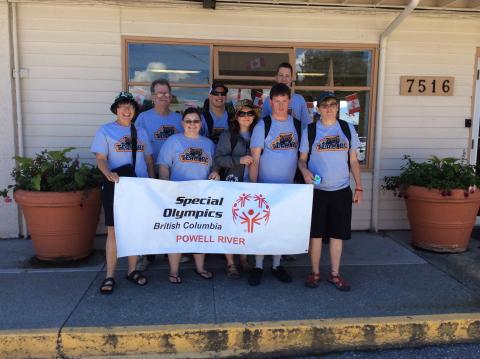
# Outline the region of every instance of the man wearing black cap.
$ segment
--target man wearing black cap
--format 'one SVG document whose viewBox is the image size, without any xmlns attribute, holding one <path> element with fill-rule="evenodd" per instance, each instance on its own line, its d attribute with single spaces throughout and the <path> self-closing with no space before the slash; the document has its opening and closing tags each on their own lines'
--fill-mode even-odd
<svg viewBox="0 0 480 359">
<path fill-rule="evenodd" d="M 357 133 L 352 125 L 338 118 L 339 108 L 339 101 L 336 95 L 331 92 L 321 93 L 317 103 L 317 107 L 320 117 L 303 132 L 300 147 L 300 154 L 298 165 L 306 183 L 314 184 L 314 190 L 309 252 L 311 258 L 312 272 L 305 281 L 305 285 L 310 288 L 318 287 L 320 279 L 320 259 L 323 239 L 329 240 L 331 267 L 331 272 L 326 280 L 342 291 L 350 291 L 350 286 L 346 280 L 340 276 L 340 263 L 343 245 L 343 241 L 350 239 L 351 233 L 352 200 L 355 204 L 361 202 L 363 192 L 360 169 L 356 151 L 360 144 Z M 353 194 L 350 186 L 350 171 L 356 184 Z"/>
<path fill-rule="evenodd" d="M 203 135 L 211 139 L 215 144 L 218 143 L 219 137 L 222 132 L 228 128 L 229 115 L 226 109 L 226 97 L 228 92 L 228 88 L 223 83 L 218 81 L 214 81 L 211 87 L 208 99 L 205 103 L 205 107 L 202 116 L 202 127 Z"/>
</svg>

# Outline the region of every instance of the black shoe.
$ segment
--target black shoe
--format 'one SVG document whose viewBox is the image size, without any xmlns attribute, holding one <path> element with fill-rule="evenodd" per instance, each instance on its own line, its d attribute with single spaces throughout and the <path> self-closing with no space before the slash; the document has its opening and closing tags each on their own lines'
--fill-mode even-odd
<svg viewBox="0 0 480 359">
<path fill-rule="evenodd" d="M 272 267 L 271 272 L 276 278 L 282 282 L 288 283 L 292 282 L 292 278 L 284 268 L 283 266 L 279 266 L 275 269 L 273 268 Z"/>
<path fill-rule="evenodd" d="M 248 278 L 248 284 L 252 286 L 258 286 L 261 282 L 261 281 L 263 274 L 263 269 L 259 268 L 253 268 L 250 272 Z"/>
</svg>

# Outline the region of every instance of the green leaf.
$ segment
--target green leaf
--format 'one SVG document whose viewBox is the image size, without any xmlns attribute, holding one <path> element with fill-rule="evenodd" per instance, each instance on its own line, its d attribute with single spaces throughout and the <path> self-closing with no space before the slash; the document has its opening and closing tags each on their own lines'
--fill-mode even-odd
<svg viewBox="0 0 480 359">
<path fill-rule="evenodd" d="M 37 190 L 35 191 L 40 191 L 41 189 L 41 175 L 39 174 L 33 177 L 32 176 L 31 183 L 32 189 Z"/>
</svg>

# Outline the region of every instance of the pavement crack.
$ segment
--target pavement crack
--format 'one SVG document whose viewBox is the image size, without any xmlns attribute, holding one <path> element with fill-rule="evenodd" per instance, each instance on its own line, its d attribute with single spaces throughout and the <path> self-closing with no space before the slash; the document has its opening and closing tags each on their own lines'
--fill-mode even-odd
<svg viewBox="0 0 480 359">
<path fill-rule="evenodd" d="M 57 333 L 56 346 L 56 353 L 55 355 L 56 359 L 68 359 L 68 355 L 65 353 L 62 338 L 62 331 L 66 324 L 69 320 L 80 304 L 83 300 L 90 289 L 104 270 L 105 263 L 98 271 L 83 293 L 66 318 L 60 326 Z"/>
</svg>

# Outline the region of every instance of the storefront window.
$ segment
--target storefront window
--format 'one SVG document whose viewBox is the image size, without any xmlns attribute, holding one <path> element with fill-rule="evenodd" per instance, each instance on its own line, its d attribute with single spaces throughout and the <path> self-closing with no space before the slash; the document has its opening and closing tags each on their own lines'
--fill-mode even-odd
<svg viewBox="0 0 480 359">
<path fill-rule="evenodd" d="M 213 42 L 204 41 L 200 44 L 192 41 L 192 44 L 183 43 L 144 41 L 128 37 L 125 41 L 126 53 L 126 86 L 135 96 L 145 110 L 151 107 L 149 84 L 155 79 L 162 78 L 169 80 L 172 86 L 172 110 L 181 111 L 190 106 L 202 107 L 208 95 L 210 85 L 214 79 L 223 81 L 229 88 L 227 99 L 229 106 L 234 105 L 239 99 L 250 98 L 259 106 L 266 101 L 271 87 L 274 83 L 278 65 L 283 62 L 291 63 L 295 73 L 294 91 L 304 96 L 311 117 L 316 112 L 315 101 L 322 91 L 334 91 L 340 99 L 340 118 L 353 124 L 359 135 L 361 144 L 359 158 L 362 165 L 369 166 L 368 144 L 373 135 L 369 132 L 372 113 L 374 87 L 373 78 L 373 71 L 377 50 L 373 47 L 346 49 L 330 49 L 324 46 L 295 48 L 295 44 L 281 47 L 247 46 L 218 45 Z M 356 110 L 348 109 L 347 100 L 356 99 L 358 103 Z"/>
<path fill-rule="evenodd" d="M 372 58 L 371 51 L 324 50 L 316 49 L 296 49 L 296 63 L 297 79 L 296 84 L 300 86 L 371 86 L 371 62 Z"/>
<path fill-rule="evenodd" d="M 210 51 L 209 46 L 191 45 L 140 44 L 138 43 L 128 43 L 128 74 L 129 82 L 151 82 L 156 79 L 161 78 L 167 79 L 172 84 L 208 84 L 210 75 Z"/>
</svg>

